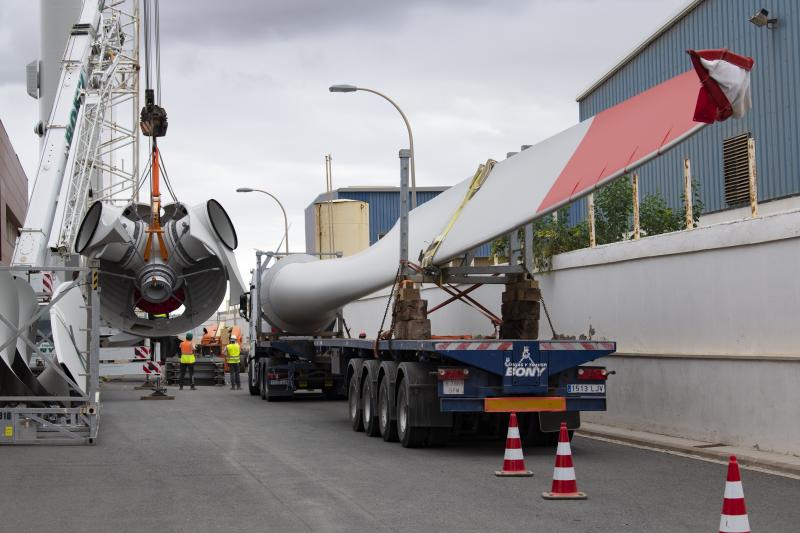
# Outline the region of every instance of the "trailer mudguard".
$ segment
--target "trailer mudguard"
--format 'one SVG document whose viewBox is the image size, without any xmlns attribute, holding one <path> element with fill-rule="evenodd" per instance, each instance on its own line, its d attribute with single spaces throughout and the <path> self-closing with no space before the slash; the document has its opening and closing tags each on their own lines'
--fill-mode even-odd
<svg viewBox="0 0 800 533">
<path fill-rule="evenodd" d="M 443 413 L 440 409 L 440 403 L 437 393 L 436 366 L 431 364 L 410 362 L 401 362 L 398 368 L 398 378 L 397 383 L 406 382 L 409 390 L 410 416 L 409 425 L 416 427 L 452 427 L 452 413 Z"/>
</svg>

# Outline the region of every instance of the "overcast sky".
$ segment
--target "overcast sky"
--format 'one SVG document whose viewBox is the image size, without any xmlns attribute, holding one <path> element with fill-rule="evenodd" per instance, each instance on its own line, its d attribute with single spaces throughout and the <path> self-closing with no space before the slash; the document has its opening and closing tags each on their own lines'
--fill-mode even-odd
<svg viewBox="0 0 800 533">
<path fill-rule="evenodd" d="M 264 187 L 282 200 L 289 214 L 291 251 L 304 250 L 304 209 L 324 188 L 324 154 L 332 153 L 334 187 L 398 184 L 398 149 L 408 144 L 401 118 L 388 103 L 369 93 L 330 94 L 326 88 L 333 83 L 350 83 L 379 90 L 397 99 L 414 128 L 418 186 L 451 185 L 467 177 L 487 158 L 500 159 L 523 144 L 533 144 L 577 122 L 578 110 L 574 97 L 688 2 L 684 0 L 415 0 L 393 1 L 367 0 L 163 0 L 161 8 L 162 103 L 169 114 L 169 135 L 159 142 L 179 200 L 192 204 L 214 197 L 229 211 L 239 233 L 239 266 L 246 272 L 254 263 L 253 248 L 274 249 L 283 234 L 281 211 L 264 195 L 234 193 L 236 186 Z M 37 167 L 38 139 L 32 132 L 39 104 L 25 93 L 25 64 L 38 57 L 38 1 L 2 0 L 0 7 L 0 115 L 31 183 Z"/>
</svg>

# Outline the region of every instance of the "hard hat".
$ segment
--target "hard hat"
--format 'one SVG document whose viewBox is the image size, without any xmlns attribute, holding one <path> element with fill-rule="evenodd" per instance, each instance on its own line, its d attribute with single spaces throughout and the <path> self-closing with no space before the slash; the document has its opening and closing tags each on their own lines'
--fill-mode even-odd
<svg viewBox="0 0 800 533">
<path fill-rule="evenodd" d="M 192 340 L 193 338 L 193 333 L 191 332 L 187 332 L 185 338 L 186 336 L 186 340 Z"/>
<path fill-rule="evenodd" d="M 236 341 L 237 339 L 238 338 L 234 335 L 231 335 L 230 339 L 232 340 L 230 341 Z"/>
</svg>

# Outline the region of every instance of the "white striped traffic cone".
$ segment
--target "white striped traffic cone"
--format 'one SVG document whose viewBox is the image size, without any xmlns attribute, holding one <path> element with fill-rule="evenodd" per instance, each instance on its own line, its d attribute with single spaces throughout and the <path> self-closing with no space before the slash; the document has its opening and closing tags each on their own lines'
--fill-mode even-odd
<svg viewBox="0 0 800 533">
<path fill-rule="evenodd" d="M 533 472 L 525 468 L 521 442 L 516 414 L 511 412 L 510 416 L 504 458 L 503 467 L 501 471 L 495 471 L 495 476 L 512 477 L 528 477 L 533 476 Z"/>
<path fill-rule="evenodd" d="M 562 422 L 560 428 L 552 486 L 551 491 L 542 493 L 543 498 L 548 499 L 587 499 L 587 494 L 577 491 L 577 485 L 566 423 Z"/>
<path fill-rule="evenodd" d="M 739 468 L 736 456 L 730 456 L 722 510 L 719 529 L 720 533 L 750 533 L 750 528 L 745 503 Z"/>
</svg>

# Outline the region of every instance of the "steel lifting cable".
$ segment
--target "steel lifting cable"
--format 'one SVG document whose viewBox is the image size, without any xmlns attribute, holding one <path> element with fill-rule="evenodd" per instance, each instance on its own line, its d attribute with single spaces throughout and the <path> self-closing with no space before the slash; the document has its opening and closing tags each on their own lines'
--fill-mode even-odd
<svg viewBox="0 0 800 533">
<path fill-rule="evenodd" d="M 171 196 L 174 202 L 178 202 L 177 198 L 172 188 L 164 162 L 162 152 L 159 150 L 158 155 L 161 169 L 164 177 L 164 181 Z"/>
<path fill-rule="evenodd" d="M 443 242 L 455 224 L 464 208 L 467 204 L 481 187 L 497 162 L 489 158 L 486 163 L 480 165 L 471 180 L 466 193 L 464 197 L 445 227 L 440 234 L 436 236 L 424 253 L 421 262 L 422 267 L 425 268 L 432 266 L 435 255 Z"/>
</svg>

